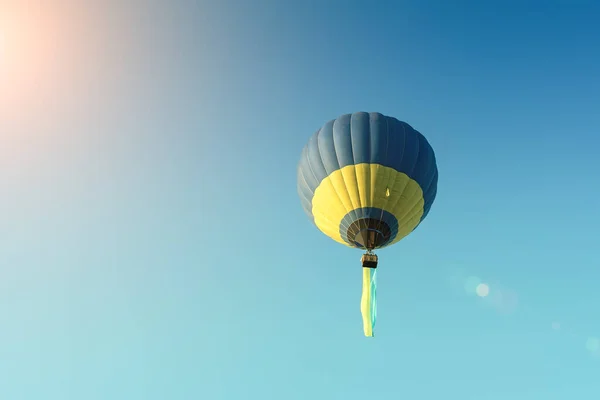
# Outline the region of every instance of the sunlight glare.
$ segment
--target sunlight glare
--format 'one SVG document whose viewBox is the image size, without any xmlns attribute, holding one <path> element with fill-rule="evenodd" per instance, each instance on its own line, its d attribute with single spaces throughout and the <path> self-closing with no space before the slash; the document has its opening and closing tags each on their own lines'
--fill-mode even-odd
<svg viewBox="0 0 600 400">
<path fill-rule="evenodd" d="M 488 296 L 489 292 L 489 287 L 488 285 L 484 283 L 480 283 L 476 288 L 476 292 L 479 297 L 484 297 Z"/>
<path fill-rule="evenodd" d="M 5 48 L 5 36 L 1 28 L 0 29 L 0 62 L 1 64 L 4 58 Z"/>
</svg>

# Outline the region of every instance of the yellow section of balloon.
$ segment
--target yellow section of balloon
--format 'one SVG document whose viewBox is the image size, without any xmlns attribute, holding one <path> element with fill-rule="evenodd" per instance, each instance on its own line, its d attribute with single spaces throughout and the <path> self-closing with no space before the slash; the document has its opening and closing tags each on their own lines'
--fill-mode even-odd
<svg viewBox="0 0 600 400">
<path fill-rule="evenodd" d="M 340 225 L 344 217 L 352 210 L 369 207 L 382 209 L 394 215 L 399 224 L 398 233 L 390 245 L 397 242 L 409 234 L 419 223 L 423 214 L 424 201 L 423 192 L 418 183 L 405 174 L 379 164 L 362 163 L 355 165 L 349 165 L 332 173 L 321 182 L 315 191 L 312 201 L 312 212 L 315 223 L 320 230 L 335 241 L 349 246 L 342 238 L 340 234 Z"/>
</svg>

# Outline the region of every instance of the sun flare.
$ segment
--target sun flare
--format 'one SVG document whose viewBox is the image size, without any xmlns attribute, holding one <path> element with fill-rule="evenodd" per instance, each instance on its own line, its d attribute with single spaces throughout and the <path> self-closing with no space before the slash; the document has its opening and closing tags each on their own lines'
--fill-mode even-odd
<svg viewBox="0 0 600 400">
<path fill-rule="evenodd" d="M 21 114 L 29 114 L 43 102 L 47 102 L 53 92 L 57 92 L 56 88 L 58 80 L 63 72 L 60 64 L 62 48 L 60 48 L 62 36 L 59 10 L 48 6 L 28 7 L 16 1 L 8 6 L 4 4 L 0 7 L 0 101 L 1 113 L 6 117 L 15 117 Z"/>
<path fill-rule="evenodd" d="M 0 28 L 0 62 L 2 62 L 4 54 L 5 39 L 2 31 Z"/>
</svg>

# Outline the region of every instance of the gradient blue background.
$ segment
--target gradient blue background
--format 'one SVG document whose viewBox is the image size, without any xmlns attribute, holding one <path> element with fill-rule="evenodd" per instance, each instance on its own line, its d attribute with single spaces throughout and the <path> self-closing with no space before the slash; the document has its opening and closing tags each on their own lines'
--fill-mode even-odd
<svg viewBox="0 0 600 400">
<path fill-rule="evenodd" d="M 215 2 L 167 1 L 83 3 L 55 9 L 69 43 L 69 73 L 21 117 L 1 113 L 0 190 L 0 398 L 9 400 L 182 399 L 342 399 L 579 400 L 600 398 L 600 358 L 585 347 L 589 338 L 600 336 L 599 199 L 600 5 L 592 1 L 430 1 L 407 2 L 289 1 Z M 321 234 L 303 213 L 296 191 L 296 165 L 305 142 L 324 122 L 346 112 L 379 111 L 404 120 L 426 135 L 436 152 L 440 174 L 438 197 L 427 219 L 409 238 L 380 253 L 378 322 L 375 339 L 363 338 L 359 308 L 361 287 L 360 252 L 340 246 Z M 490 284 L 490 296 L 484 299 L 468 294 L 463 285 L 473 275 Z"/>
</svg>

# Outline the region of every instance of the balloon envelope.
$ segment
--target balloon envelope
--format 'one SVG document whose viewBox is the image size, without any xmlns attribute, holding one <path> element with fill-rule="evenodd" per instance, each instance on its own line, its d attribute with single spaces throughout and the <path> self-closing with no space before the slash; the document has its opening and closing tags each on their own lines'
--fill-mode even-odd
<svg viewBox="0 0 600 400">
<path fill-rule="evenodd" d="M 360 249 L 378 249 L 394 244 L 413 231 L 426 217 L 435 199 L 437 191 L 438 171 L 434 151 L 424 136 L 406 123 L 379 113 L 358 112 L 341 116 L 326 123 L 311 137 L 302 152 L 297 172 L 297 188 L 304 210 L 322 232 L 337 242 Z"/>
</svg>

